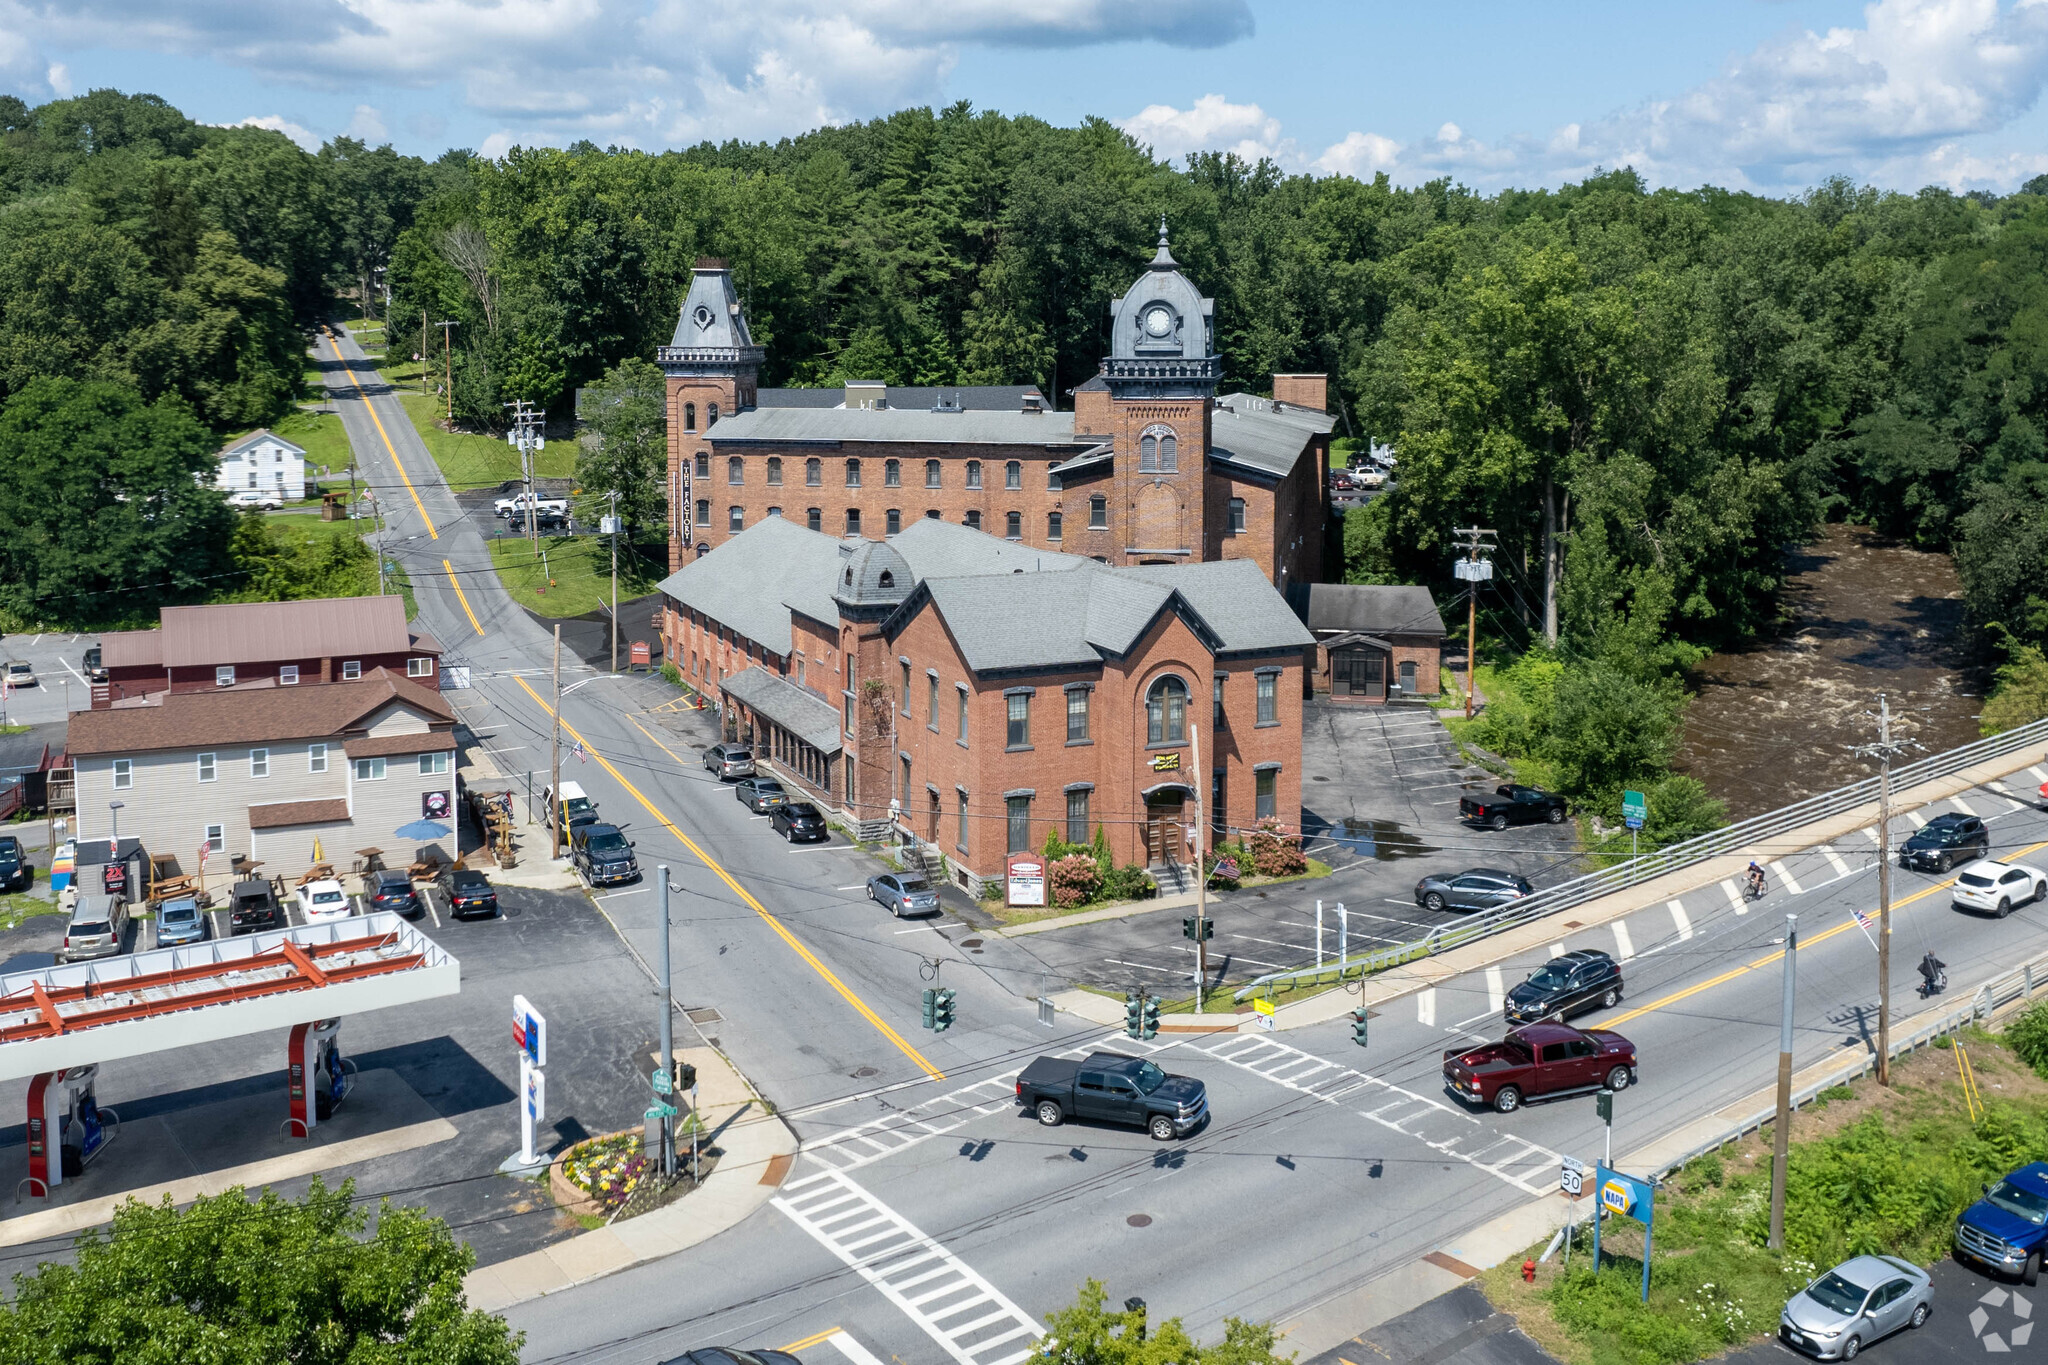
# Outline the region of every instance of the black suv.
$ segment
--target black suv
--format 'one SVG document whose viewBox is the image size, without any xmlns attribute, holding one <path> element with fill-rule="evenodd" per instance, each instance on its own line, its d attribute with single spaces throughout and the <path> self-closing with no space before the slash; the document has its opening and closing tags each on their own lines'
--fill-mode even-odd
<svg viewBox="0 0 2048 1365">
<path fill-rule="evenodd" d="M 425 910 L 406 872 L 386 869 L 369 874 L 365 887 L 371 910 L 394 911 L 410 917 L 418 916 Z"/>
<path fill-rule="evenodd" d="M 1510 1026 L 1548 1019 L 1562 1020 L 1584 1011 L 1614 1007 L 1623 997 L 1623 980 L 1620 967 L 1609 954 L 1598 950 L 1574 950 L 1547 962 L 1522 983 L 1509 990 L 1504 1003 L 1504 1018 Z"/>
<path fill-rule="evenodd" d="M 451 913 L 459 919 L 478 914 L 494 916 L 500 914 L 496 893 L 485 875 L 474 870 L 461 868 L 451 868 L 443 871 L 438 880 L 449 901 Z"/>
<path fill-rule="evenodd" d="M 826 840 L 830 838 L 830 831 L 824 818 L 816 806 L 808 802 L 790 802 L 771 808 L 768 813 L 772 828 L 790 842 Z"/>
<path fill-rule="evenodd" d="M 28 886 L 32 880 L 32 868 L 16 836 L 0 836 L 0 891 L 11 891 Z"/>
<path fill-rule="evenodd" d="M 633 852 L 634 845 L 626 839 L 619 827 L 604 822 L 580 827 L 573 832 L 572 861 L 587 885 L 596 886 L 635 881 L 640 874 Z"/>
<path fill-rule="evenodd" d="M 1948 812 L 1935 817 L 1905 841 L 1900 852 L 1900 863 L 1904 868 L 1945 873 L 1958 863 L 1989 856 L 1989 831 L 1981 818 L 1956 812 Z"/>
</svg>

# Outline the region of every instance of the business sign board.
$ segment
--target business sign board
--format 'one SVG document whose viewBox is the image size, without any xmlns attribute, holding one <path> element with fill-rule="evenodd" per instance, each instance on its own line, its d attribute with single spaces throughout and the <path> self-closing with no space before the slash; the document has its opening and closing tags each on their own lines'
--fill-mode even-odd
<svg viewBox="0 0 2048 1365">
<path fill-rule="evenodd" d="M 1642 1298 L 1646 1303 L 1650 1280 L 1650 1258 L 1653 1233 L 1654 1187 L 1650 1182 L 1618 1172 L 1600 1163 L 1594 1167 L 1600 1207 L 1594 1219 L 1593 1273 L 1598 1274 L 1601 1250 L 1601 1223 L 1607 1215 L 1630 1218 L 1642 1224 L 1644 1233 L 1643 1256 Z"/>
<path fill-rule="evenodd" d="M 1013 907 L 1043 907 L 1047 905 L 1047 872 L 1046 861 L 1041 855 L 1033 853 L 1009 854 L 1006 865 L 1006 903 Z"/>
</svg>

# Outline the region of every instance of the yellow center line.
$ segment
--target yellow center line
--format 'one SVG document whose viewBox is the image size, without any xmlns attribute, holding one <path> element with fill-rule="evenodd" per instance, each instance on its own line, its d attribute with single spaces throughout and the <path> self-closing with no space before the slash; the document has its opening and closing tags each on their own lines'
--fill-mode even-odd
<svg viewBox="0 0 2048 1365">
<path fill-rule="evenodd" d="M 1740 976 L 1780 962 L 1785 954 L 1782 949 L 1668 995 L 1623 1014 L 1600 1026 L 1614 1028 L 1667 1006 L 1684 1000 Z M 1810 947 L 1857 927 L 1853 913 L 1847 921 L 1800 940 L 1802 947 Z M 1898 910 L 1955 885 L 1955 878 L 1949 878 L 1893 903 L 1893 909 Z M 2010 855 L 2017 860 L 2048 846 L 2047 840 Z"/>
<path fill-rule="evenodd" d="M 779 1348 L 782 1352 L 793 1352 L 817 1345 L 842 1331 L 837 1325 Z"/>
<path fill-rule="evenodd" d="M 387 431 L 383 426 L 372 401 L 355 374 L 352 363 L 342 356 L 331 332 L 326 339 L 336 359 L 343 364 L 352 384 L 356 387 L 398 471 L 410 494 L 431 538 L 438 540 L 438 533 L 402 463 L 397 455 Z"/>
<path fill-rule="evenodd" d="M 476 633 L 480 636 L 486 634 L 469 604 L 449 559 L 444 558 L 443 564 L 449 581 Z"/>
<path fill-rule="evenodd" d="M 945 1079 L 945 1074 L 926 1059 L 857 995 L 727 871 L 663 813 L 565 719 L 559 723 L 642 807 L 749 906 L 770 928 L 869 1023 L 933 1080 Z M 554 711 L 523 678 L 512 678 L 546 712 L 552 716 Z"/>
</svg>

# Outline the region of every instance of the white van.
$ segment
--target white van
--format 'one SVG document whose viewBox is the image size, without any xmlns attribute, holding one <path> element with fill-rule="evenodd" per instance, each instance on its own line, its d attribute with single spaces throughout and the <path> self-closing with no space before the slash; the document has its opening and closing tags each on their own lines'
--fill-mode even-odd
<svg viewBox="0 0 2048 1365">
<path fill-rule="evenodd" d="M 566 781 L 560 784 L 559 808 L 564 818 L 564 832 L 571 832 L 582 825 L 596 823 L 599 817 L 596 805 L 576 782 Z M 549 813 L 549 826 L 552 830 L 558 804 L 556 793 L 544 789 L 543 801 Z"/>
</svg>

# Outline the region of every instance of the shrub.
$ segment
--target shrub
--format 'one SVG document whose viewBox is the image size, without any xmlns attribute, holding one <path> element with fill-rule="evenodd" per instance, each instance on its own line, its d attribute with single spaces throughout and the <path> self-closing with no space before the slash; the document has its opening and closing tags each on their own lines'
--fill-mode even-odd
<svg viewBox="0 0 2048 1365">
<path fill-rule="evenodd" d="M 1284 877 L 1304 874 L 1307 870 L 1306 860 L 1299 847 L 1299 840 L 1279 834 L 1275 828 L 1268 826 L 1254 832 L 1249 841 L 1249 849 L 1253 867 L 1259 875 L 1269 877 Z"/>
<path fill-rule="evenodd" d="M 683 677 L 678 667 L 673 661 L 665 660 L 661 666 L 660 673 L 663 679 L 671 685 L 678 686 L 683 685 Z"/>
<path fill-rule="evenodd" d="M 1134 865 L 1113 866 L 1102 881 L 1102 895 L 1109 900 L 1135 900 L 1149 898 L 1156 893 L 1157 887 L 1145 870 Z"/>
<path fill-rule="evenodd" d="M 1049 880 L 1055 904 L 1067 908 L 1079 907 L 1096 898 L 1102 888 L 1103 880 L 1094 858 L 1086 853 L 1070 853 L 1051 861 L 1049 868 Z"/>
<path fill-rule="evenodd" d="M 2006 1031 L 2006 1040 L 2015 1053 L 2041 1076 L 2048 1077 L 2048 999 L 2031 1005 L 2010 1023 Z"/>
</svg>

